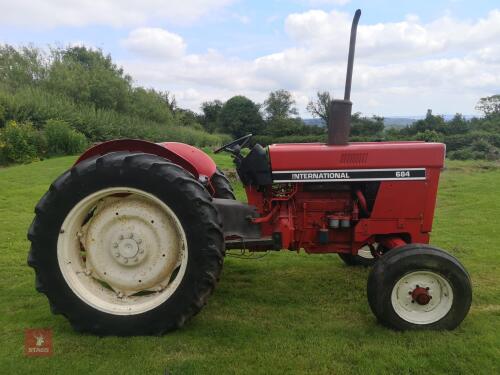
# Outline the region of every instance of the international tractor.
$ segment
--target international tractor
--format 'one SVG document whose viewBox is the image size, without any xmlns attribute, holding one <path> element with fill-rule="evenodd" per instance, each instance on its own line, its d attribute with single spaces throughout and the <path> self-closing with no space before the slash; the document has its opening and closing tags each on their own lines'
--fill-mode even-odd
<svg viewBox="0 0 500 375">
<path fill-rule="evenodd" d="M 108 141 L 87 150 L 72 167 L 55 180 L 36 206 L 34 219 L 28 233 L 31 244 L 28 260 L 36 275 L 36 289 L 46 295 L 53 313 L 64 315 L 77 331 L 103 335 L 129 335 L 162 334 L 179 328 L 202 309 L 219 281 L 226 249 L 298 251 L 302 249 L 309 254 L 337 253 L 348 266 L 371 266 L 367 284 L 368 304 L 380 324 L 398 330 L 455 329 L 468 313 L 472 296 L 470 277 L 464 268 L 452 255 L 429 244 L 440 174 L 445 159 L 445 145 L 440 143 L 410 142 L 348 142 L 352 106 L 350 95 L 357 25 L 361 13 L 358 9 L 352 22 L 344 99 L 330 102 L 327 143 L 274 144 L 266 147 L 256 144 L 242 152 L 251 142 L 251 134 L 237 139 L 214 152 L 230 152 L 247 196 L 247 203 L 236 201 L 229 181 L 206 153 L 192 146 L 173 142 L 156 143 L 127 139 Z"/>
</svg>

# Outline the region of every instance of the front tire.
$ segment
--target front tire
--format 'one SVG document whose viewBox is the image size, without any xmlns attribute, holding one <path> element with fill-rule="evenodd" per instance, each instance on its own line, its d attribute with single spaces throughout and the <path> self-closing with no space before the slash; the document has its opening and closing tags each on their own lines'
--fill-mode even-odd
<svg viewBox="0 0 500 375">
<path fill-rule="evenodd" d="M 27 263 L 35 269 L 37 290 L 48 297 L 52 312 L 65 315 L 76 330 L 102 335 L 127 335 L 160 334 L 179 328 L 202 308 L 215 286 L 221 272 L 224 252 L 224 244 L 219 217 L 205 188 L 183 169 L 157 156 L 139 153 L 116 152 L 85 161 L 73 167 L 58 178 L 36 206 L 36 214 L 27 236 L 32 243 Z"/>
<path fill-rule="evenodd" d="M 367 291 L 369 305 L 372 311 L 382 325 L 398 330 L 421 329 L 450 330 L 456 328 L 464 319 L 470 308 L 472 297 L 472 290 L 469 275 L 457 259 L 442 250 L 426 245 L 412 244 L 399 247 L 388 252 L 373 267 L 368 278 Z"/>
</svg>

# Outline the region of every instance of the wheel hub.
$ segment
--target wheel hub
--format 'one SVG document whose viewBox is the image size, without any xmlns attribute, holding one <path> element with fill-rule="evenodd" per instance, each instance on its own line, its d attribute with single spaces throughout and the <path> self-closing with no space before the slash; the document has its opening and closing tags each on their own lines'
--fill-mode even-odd
<svg viewBox="0 0 500 375">
<path fill-rule="evenodd" d="M 114 241 L 111 250 L 115 260 L 119 263 L 126 266 L 131 266 L 136 265 L 143 261 L 147 254 L 143 246 L 141 246 L 143 242 L 141 238 L 136 234 L 130 233 L 126 239 L 124 235 L 120 235 L 116 241 Z"/>
<path fill-rule="evenodd" d="M 420 305 L 427 305 L 433 297 L 428 294 L 429 288 L 425 288 L 417 286 L 411 293 L 412 301 L 416 302 Z"/>
<path fill-rule="evenodd" d="M 171 275 L 179 264 L 184 245 L 175 226 L 163 210 L 146 199 L 133 195 L 123 197 L 108 197 L 101 200 L 97 206 L 92 217 L 86 225 L 82 242 L 86 251 L 87 259 L 87 271 L 89 275 L 106 283 L 121 297 L 131 295 L 140 291 L 160 291 L 168 285 Z"/>
</svg>

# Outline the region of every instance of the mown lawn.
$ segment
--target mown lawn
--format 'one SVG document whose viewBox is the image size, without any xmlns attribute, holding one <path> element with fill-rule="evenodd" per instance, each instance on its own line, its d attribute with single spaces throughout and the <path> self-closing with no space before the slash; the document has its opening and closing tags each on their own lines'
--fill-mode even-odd
<svg viewBox="0 0 500 375">
<path fill-rule="evenodd" d="M 33 216 L 33 208 L 52 180 L 71 164 L 75 157 L 63 157 L 21 166 L 0 169 L 0 373 L 53 374 L 88 373 L 141 374 L 164 374 L 167 369 L 171 374 L 276 373 L 378 374 L 383 373 L 405 374 L 436 373 L 470 374 L 499 374 L 500 367 L 500 167 L 491 163 L 449 162 L 441 182 L 433 240 L 434 244 L 449 250 L 463 262 L 470 272 L 474 288 L 474 299 L 470 314 L 459 328 L 452 332 L 393 332 L 377 324 L 368 307 L 365 286 L 368 270 L 348 268 L 334 255 L 317 256 L 284 252 L 272 253 L 258 260 L 227 258 L 222 279 L 216 291 L 203 311 L 181 330 L 163 337 L 103 338 L 75 333 L 63 317 L 51 315 L 46 298 L 35 291 L 33 271 L 25 264 L 28 247 L 26 232 Z M 23 355 L 24 333 L 25 328 L 53 328 L 54 356 L 47 358 L 28 358 Z M 217 155 L 217 161 L 225 170 L 230 166 L 229 157 Z M 242 197 L 242 191 L 239 187 L 237 196 Z"/>
</svg>

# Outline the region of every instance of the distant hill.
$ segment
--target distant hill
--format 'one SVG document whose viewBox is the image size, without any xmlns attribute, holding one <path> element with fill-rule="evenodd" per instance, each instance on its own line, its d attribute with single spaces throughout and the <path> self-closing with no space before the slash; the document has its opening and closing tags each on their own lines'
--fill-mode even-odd
<svg viewBox="0 0 500 375">
<path fill-rule="evenodd" d="M 310 118 L 306 119 L 302 119 L 305 125 L 310 126 L 323 126 L 325 125 L 322 119 L 318 118 Z"/>
<path fill-rule="evenodd" d="M 384 124 L 386 128 L 397 128 L 404 127 L 410 125 L 416 121 L 425 118 L 423 114 L 422 116 L 392 116 L 384 117 Z M 323 120 L 316 118 L 309 118 L 307 119 L 303 119 L 304 123 L 309 126 L 325 126 Z M 451 121 L 455 115 L 447 114 L 442 115 L 445 121 Z M 470 120 L 471 118 L 478 117 L 473 115 L 463 115 L 466 120 Z"/>
</svg>

